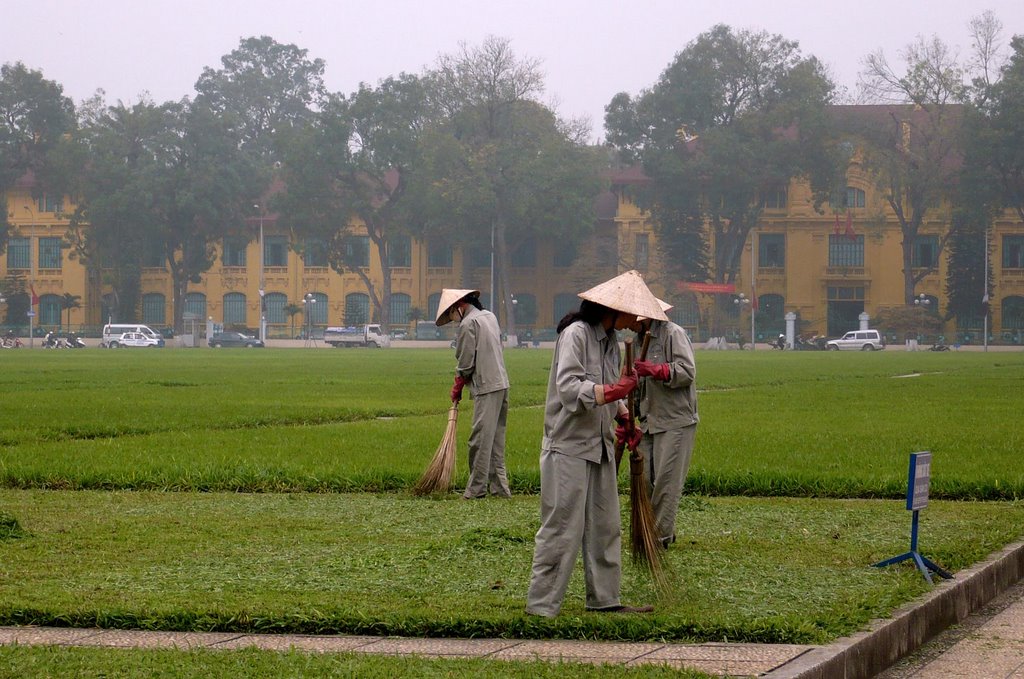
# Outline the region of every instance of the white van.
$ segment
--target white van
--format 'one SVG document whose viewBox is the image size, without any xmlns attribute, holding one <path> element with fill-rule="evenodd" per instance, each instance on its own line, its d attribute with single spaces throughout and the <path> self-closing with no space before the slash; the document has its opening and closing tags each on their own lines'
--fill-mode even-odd
<svg viewBox="0 0 1024 679">
<path fill-rule="evenodd" d="M 120 345 L 120 339 L 123 334 L 131 332 L 134 333 L 140 333 L 154 340 L 155 346 L 164 347 L 164 341 L 162 335 L 143 324 L 133 323 L 129 324 L 108 324 L 104 326 L 100 346 L 108 348 L 118 348 Z"/>
</svg>

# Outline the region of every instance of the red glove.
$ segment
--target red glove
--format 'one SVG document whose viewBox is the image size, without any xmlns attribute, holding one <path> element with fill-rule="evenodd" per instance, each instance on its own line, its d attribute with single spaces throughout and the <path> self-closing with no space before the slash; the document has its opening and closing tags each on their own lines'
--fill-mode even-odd
<svg viewBox="0 0 1024 679">
<path fill-rule="evenodd" d="M 634 364 L 636 374 L 641 377 L 652 377 L 657 380 L 666 382 L 670 380 L 671 376 L 670 367 L 668 363 L 655 363 L 637 360 Z"/>
<path fill-rule="evenodd" d="M 610 403 L 614 401 L 622 399 L 635 389 L 637 385 L 637 378 L 635 374 L 623 374 L 615 384 L 609 384 L 603 385 L 604 397 L 605 403 Z"/>
<path fill-rule="evenodd" d="M 620 416 L 615 419 L 619 423 L 614 432 L 617 443 L 635 451 L 642 437 L 642 431 L 636 427 L 631 417 L 625 416 Z"/>
<path fill-rule="evenodd" d="M 463 388 L 468 382 L 468 380 L 460 375 L 456 374 L 450 394 L 452 402 L 458 402 L 461 400 Z"/>
</svg>

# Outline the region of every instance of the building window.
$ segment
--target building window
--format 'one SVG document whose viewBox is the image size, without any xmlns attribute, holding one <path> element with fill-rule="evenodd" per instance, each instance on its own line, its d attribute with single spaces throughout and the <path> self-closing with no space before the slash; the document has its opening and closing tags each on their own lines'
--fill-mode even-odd
<svg viewBox="0 0 1024 679">
<path fill-rule="evenodd" d="M 849 236 L 829 234 L 829 267 L 864 267 L 864 235 Z"/>
<path fill-rule="evenodd" d="M 1024 329 L 1024 297 L 1020 296 L 1008 296 L 1003 299 L 1002 304 L 1001 315 L 1002 329 L 1020 330 Z"/>
<path fill-rule="evenodd" d="M 54 197 L 48 194 L 45 194 L 37 200 L 37 209 L 39 212 L 58 213 L 63 212 L 63 205 L 61 197 Z"/>
<path fill-rule="evenodd" d="M 538 312 L 536 299 L 534 295 L 527 293 L 521 293 L 514 296 L 515 304 L 515 315 L 517 324 L 527 326 L 531 326 L 536 323 Z"/>
<path fill-rule="evenodd" d="M 246 250 L 248 243 L 246 240 L 239 238 L 225 238 L 223 242 L 222 251 L 222 261 L 224 266 L 229 267 L 246 267 Z"/>
<path fill-rule="evenodd" d="M 556 244 L 553 257 L 553 265 L 557 268 L 566 268 L 572 265 L 576 258 L 577 252 L 575 245 L 571 244 Z"/>
<path fill-rule="evenodd" d="M 39 297 L 39 324 L 45 326 L 59 326 L 61 322 L 61 314 L 62 310 L 61 297 L 53 294 L 45 294 Z"/>
<path fill-rule="evenodd" d="M 61 248 L 62 238 L 44 237 L 39 238 L 39 269 L 60 269 L 62 257 Z"/>
<path fill-rule="evenodd" d="M 521 268 L 528 268 L 536 266 L 536 248 L 535 243 L 531 238 L 522 243 L 513 251 L 510 260 L 511 266 Z"/>
<path fill-rule="evenodd" d="M 758 249 L 758 268 L 778 268 L 780 269 L 785 267 L 785 234 L 762 234 L 759 236 Z"/>
<path fill-rule="evenodd" d="M 578 295 L 562 293 L 555 295 L 553 302 L 553 326 L 557 327 L 558 324 L 567 314 L 578 310 L 580 303 Z"/>
<path fill-rule="evenodd" d="M 431 321 L 437 317 L 438 309 L 440 301 L 440 293 L 434 293 L 428 296 L 428 300 L 427 319 Z"/>
<path fill-rule="evenodd" d="M 205 294 L 196 292 L 190 292 L 185 295 L 184 313 L 191 314 L 200 321 L 204 321 L 207 317 L 207 302 Z"/>
<path fill-rule="evenodd" d="M 451 268 L 453 260 L 452 249 L 449 245 L 442 244 L 431 245 L 428 252 L 428 268 Z"/>
<path fill-rule="evenodd" d="M 165 324 L 166 303 L 164 295 L 159 293 L 149 293 L 142 296 L 142 322 L 149 324 Z"/>
<path fill-rule="evenodd" d="M 1004 235 L 1002 246 L 1002 267 L 1005 269 L 1024 269 L 1024 235 Z"/>
<path fill-rule="evenodd" d="M 143 246 L 143 260 L 142 264 L 144 268 L 165 268 L 162 244 L 157 241 L 147 241 Z"/>
<path fill-rule="evenodd" d="M 468 260 L 466 264 L 468 268 L 488 268 L 490 265 L 490 249 L 485 247 L 471 247 L 464 250 L 464 257 Z"/>
<path fill-rule="evenodd" d="M 264 239 L 264 265 L 268 267 L 287 267 L 288 249 L 288 239 L 284 236 L 269 236 Z"/>
<path fill-rule="evenodd" d="M 287 298 L 285 294 L 274 292 L 276 293 L 267 293 L 264 297 L 264 316 L 268 324 L 286 324 L 286 315 L 283 308 L 287 305 Z"/>
<path fill-rule="evenodd" d="M 408 324 L 409 320 L 409 311 L 411 307 L 411 299 L 409 295 L 402 293 L 392 293 L 390 297 L 390 322 L 393 324 Z"/>
<path fill-rule="evenodd" d="M 771 189 L 763 193 L 761 203 L 761 207 L 767 209 L 783 209 L 787 207 L 788 196 L 786 187 Z"/>
<path fill-rule="evenodd" d="M 864 288 L 861 286 L 844 287 L 840 286 L 830 286 L 828 289 L 828 301 L 864 301 Z"/>
<path fill-rule="evenodd" d="M 648 234 L 636 234 L 635 239 L 635 269 L 642 271 L 646 271 L 649 264 L 649 239 Z"/>
<path fill-rule="evenodd" d="M 349 236 L 344 239 L 345 253 L 345 264 L 350 267 L 365 268 L 369 266 L 369 236 Z"/>
<path fill-rule="evenodd" d="M 31 243 L 29 238 L 10 238 L 7 247 L 7 269 L 30 269 L 31 265 L 30 263 Z"/>
<path fill-rule="evenodd" d="M 363 293 L 351 293 L 346 295 L 345 304 L 345 325 L 350 326 L 362 325 L 369 322 L 369 296 Z"/>
<path fill-rule="evenodd" d="M 857 188 L 848 186 L 846 189 L 846 194 L 843 208 L 864 208 L 866 204 L 866 195 L 864 190 Z"/>
<path fill-rule="evenodd" d="M 938 236 L 932 235 L 917 236 L 914 241 L 912 249 L 912 267 L 917 268 L 930 268 L 938 265 L 938 254 L 939 240 Z"/>
<path fill-rule="evenodd" d="M 693 300 L 687 300 L 683 302 L 675 305 L 667 313 L 671 321 L 681 326 L 695 328 L 700 324 L 700 312 L 697 303 Z"/>
<path fill-rule="evenodd" d="M 304 243 L 303 253 L 302 256 L 304 267 L 308 268 L 317 267 L 328 267 L 328 260 L 327 251 L 325 243 L 322 239 L 314 238 L 307 238 Z"/>
<path fill-rule="evenodd" d="M 403 268 L 411 268 L 411 237 L 407 236 L 398 236 L 393 238 L 389 239 L 388 245 L 389 263 L 390 267 Z"/>
<path fill-rule="evenodd" d="M 223 323 L 226 325 L 246 325 L 246 296 L 242 293 L 226 293 L 223 298 Z"/>
</svg>

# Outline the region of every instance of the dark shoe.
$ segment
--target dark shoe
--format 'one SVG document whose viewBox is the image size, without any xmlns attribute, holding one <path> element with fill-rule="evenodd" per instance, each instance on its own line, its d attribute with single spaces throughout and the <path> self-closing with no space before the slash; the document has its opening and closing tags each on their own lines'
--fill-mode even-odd
<svg viewBox="0 0 1024 679">
<path fill-rule="evenodd" d="M 594 609 L 592 608 L 585 609 L 589 612 L 602 613 L 651 613 L 655 610 L 653 606 L 638 606 L 638 607 L 622 605 Z"/>
<path fill-rule="evenodd" d="M 668 550 L 670 545 L 676 542 L 676 534 L 674 534 L 670 537 L 663 538 L 660 540 L 664 549 Z"/>
</svg>

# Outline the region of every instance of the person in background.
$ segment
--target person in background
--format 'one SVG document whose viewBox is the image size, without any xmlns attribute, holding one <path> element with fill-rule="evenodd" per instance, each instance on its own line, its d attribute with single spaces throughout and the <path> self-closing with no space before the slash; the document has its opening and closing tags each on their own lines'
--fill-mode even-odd
<svg viewBox="0 0 1024 679">
<path fill-rule="evenodd" d="M 636 424 L 643 433 L 638 450 L 644 457 L 657 530 L 662 544 L 666 549 L 676 540 L 675 522 L 693 450 L 698 420 L 695 356 L 691 342 L 684 328 L 669 320 L 638 320 L 634 330 L 642 332 L 645 327 L 650 339 L 646 360 L 635 360 L 634 367 L 639 378 L 638 397 L 639 414 Z M 666 303 L 658 300 L 665 312 L 672 307 Z"/>
<path fill-rule="evenodd" d="M 477 290 L 443 289 L 439 304 L 436 325 L 440 327 L 457 318 L 459 324 L 455 346 L 457 365 L 453 384 L 450 394 L 452 401 L 458 403 L 461 399 L 464 387 L 468 385 L 474 404 L 472 427 L 469 439 L 469 476 L 464 494 L 465 499 L 484 498 L 489 493 L 501 497 L 511 497 L 504 460 L 509 383 L 504 363 L 500 329 L 495 315 L 482 307 Z"/>
<path fill-rule="evenodd" d="M 627 409 L 621 400 L 635 389 L 637 380 L 633 375 L 620 375 L 620 350 L 615 332 L 638 316 L 666 318 L 637 271 L 630 271 L 578 295 L 583 299 L 578 311 L 566 315 L 560 322 L 548 382 L 540 460 L 541 484 L 541 524 L 537 534 L 526 607 L 526 613 L 550 618 L 559 614 L 578 553 L 582 550 L 586 591 L 585 610 L 606 613 L 648 613 L 654 608 L 625 606 L 620 601 L 621 561 L 621 526 L 612 421 L 618 417 L 625 426 L 629 425 Z"/>
</svg>

